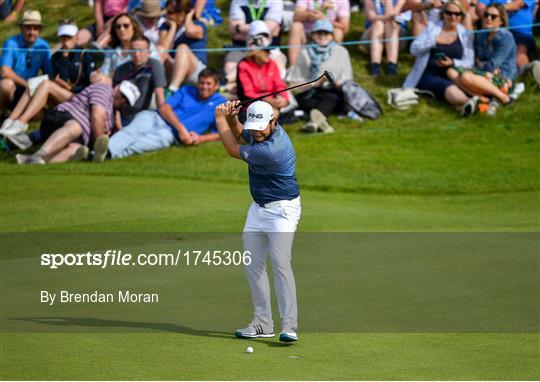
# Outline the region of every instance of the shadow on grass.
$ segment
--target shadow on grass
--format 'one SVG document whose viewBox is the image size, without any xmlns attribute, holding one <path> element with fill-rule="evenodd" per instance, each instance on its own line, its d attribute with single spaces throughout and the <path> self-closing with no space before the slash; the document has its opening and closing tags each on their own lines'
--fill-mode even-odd
<svg viewBox="0 0 540 382">
<path fill-rule="evenodd" d="M 12 320 L 36 323 L 46 325 L 65 327 L 73 327 L 116 328 L 128 328 L 177 333 L 195 336 L 226 339 L 233 341 L 237 341 L 241 340 L 247 342 L 264 343 L 269 347 L 285 347 L 290 346 L 290 343 L 275 342 L 274 339 L 260 339 L 236 338 L 233 333 L 209 330 L 195 329 L 180 325 L 165 323 L 142 322 L 104 319 L 85 317 L 33 317 L 31 318 L 12 318 Z"/>
</svg>

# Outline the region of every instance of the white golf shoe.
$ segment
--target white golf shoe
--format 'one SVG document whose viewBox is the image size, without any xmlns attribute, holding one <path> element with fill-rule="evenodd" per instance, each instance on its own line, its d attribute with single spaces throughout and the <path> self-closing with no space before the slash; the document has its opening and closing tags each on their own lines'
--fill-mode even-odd
<svg viewBox="0 0 540 382">
<path fill-rule="evenodd" d="M 265 324 L 259 319 L 256 316 L 247 327 L 240 329 L 236 329 L 235 336 L 239 338 L 270 338 L 274 337 L 273 326 L 271 325 Z"/>
</svg>

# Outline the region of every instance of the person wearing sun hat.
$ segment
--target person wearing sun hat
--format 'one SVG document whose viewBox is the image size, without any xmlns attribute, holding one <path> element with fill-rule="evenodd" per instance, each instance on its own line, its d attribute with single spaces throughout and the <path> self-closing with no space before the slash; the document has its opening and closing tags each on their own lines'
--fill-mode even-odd
<svg viewBox="0 0 540 382">
<path fill-rule="evenodd" d="M 159 34 L 161 25 L 166 21 L 165 16 L 166 10 L 162 8 L 159 1 L 153 0 L 142 0 L 138 8 L 132 11 L 134 17 L 139 23 L 143 31 L 143 34 L 149 39 L 151 43 L 157 46 L 159 43 L 160 36 Z"/>
<path fill-rule="evenodd" d="M 6 40 L 3 45 L 2 55 L 0 58 L 0 116 L 14 107 L 24 92 L 27 86 L 27 80 L 38 75 L 40 71 L 46 74 L 51 74 L 50 56 L 51 55 L 48 43 L 39 36 L 43 26 L 41 15 L 39 11 L 31 10 L 25 11 L 19 24 L 21 33 L 11 37 Z"/>
<path fill-rule="evenodd" d="M 33 91 L 25 91 L 14 108 L 0 128 L 0 134 L 6 137 L 18 147 L 23 148 L 31 143 L 20 133 L 25 133 L 28 128 L 29 121 L 42 111 L 41 102 L 36 101 L 32 102 L 35 94 L 40 93 L 37 97 L 45 102 L 50 107 L 57 105 L 72 98 L 74 94 L 79 93 L 90 84 L 90 75 L 96 68 L 93 54 L 82 50 L 76 43 L 76 37 L 78 30 L 77 25 L 71 20 L 67 19 L 61 21 L 58 26 L 57 32 L 61 45 L 61 49 L 54 53 L 51 59 L 51 74 L 49 79 L 42 79 Z M 33 143 L 41 143 L 45 138 L 40 137 L 39 130 L 35 130 L 30 136 Z"/>
</svg>

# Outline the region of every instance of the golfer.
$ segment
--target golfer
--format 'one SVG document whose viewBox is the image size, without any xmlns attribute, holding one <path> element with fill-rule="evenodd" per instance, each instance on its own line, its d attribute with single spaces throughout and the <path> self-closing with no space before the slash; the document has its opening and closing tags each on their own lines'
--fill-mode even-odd
<svg viewBox="0 0 540 382">
<path fill-rule="evenodd" d="M 291 266 L 291 252 L 294 236 L 301 213 L 299 190 L 295 170 L 295 153 L 289 137 L 274 117 L 272 106 L 266 102 L 258 101 L 251 104 L 247 110 L 247 117 L 244 127 L 237 118 L 240 107 L 240 101 L 231 101 L 218 106 L 215 111 L 216 124 L 222 141 L 227 152 L 233 157 L 244 160 L 249 166 L 250 192 L 254 200 L 249 209 L 243 235 L 244 250 L 251 252 L 251 262 L 245 268 L 254 307 L 254 316 L 248 327 L 236 330 L 235 335 L 242 338 L 274 337 L 274 328 L 271 310 L 270 285 L 266 267 L 266 259 L 269 254 L 271 260 L 282 328 L 279 340 L 285 342 L 297 342 L 297 303 L 295 282 Z"/>
</svg>

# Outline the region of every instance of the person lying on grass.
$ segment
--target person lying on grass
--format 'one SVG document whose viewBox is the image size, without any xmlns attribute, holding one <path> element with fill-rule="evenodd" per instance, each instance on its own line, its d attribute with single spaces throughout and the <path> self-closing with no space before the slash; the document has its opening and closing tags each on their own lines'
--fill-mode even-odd
<svg viewBox="0 0 540 382">
<path fill-rule="evenodd" d="M 94 161 L 101 161 L 105 158 L 108 136 L 113 124 L 113 106 L 118 109 L 128 103 L 132 105 L 136 102 L 140 95 L 138 87 L 129 81 L 125 81 L 113 89 L 109 84 L 95 84 L 91 85 L 68 101 L 59 105 L 54 109 L 55 113 L 49 114 L 48 119 L 44 120 L 40 128 L 42 136 L 48 136 L 45 142 L 37 152 L 32 155 L 16 154 L 17 164 L 39 164 L 65 162 L 74 159 L 80 147 L 93 144 L 95 152 Z"/>
<path fill-rule="evenodd" d="M 137 114 L 133 121 L 111 137 L 105 150 L 106 158 L 110 159 L 126 157 L 132 155 L 167 148 L 174 144 L 192 145 L 219 140 L 214 117 L 214 109 L 220 104 L 227 100 L 217 92 L 219 85 L 219 75 L 211 69 L 205 69 L 200 73 L 197 87 L 189 86 L 183 86 L 175 93 L 156 111 L 144 111 Z M 82 145 L 71 160 L 84 160 L 89 158 L 89 149 Z M 95 158 L 98 153 L 96 148 L 93 162 L 101 162 Z"/>
</svg>

